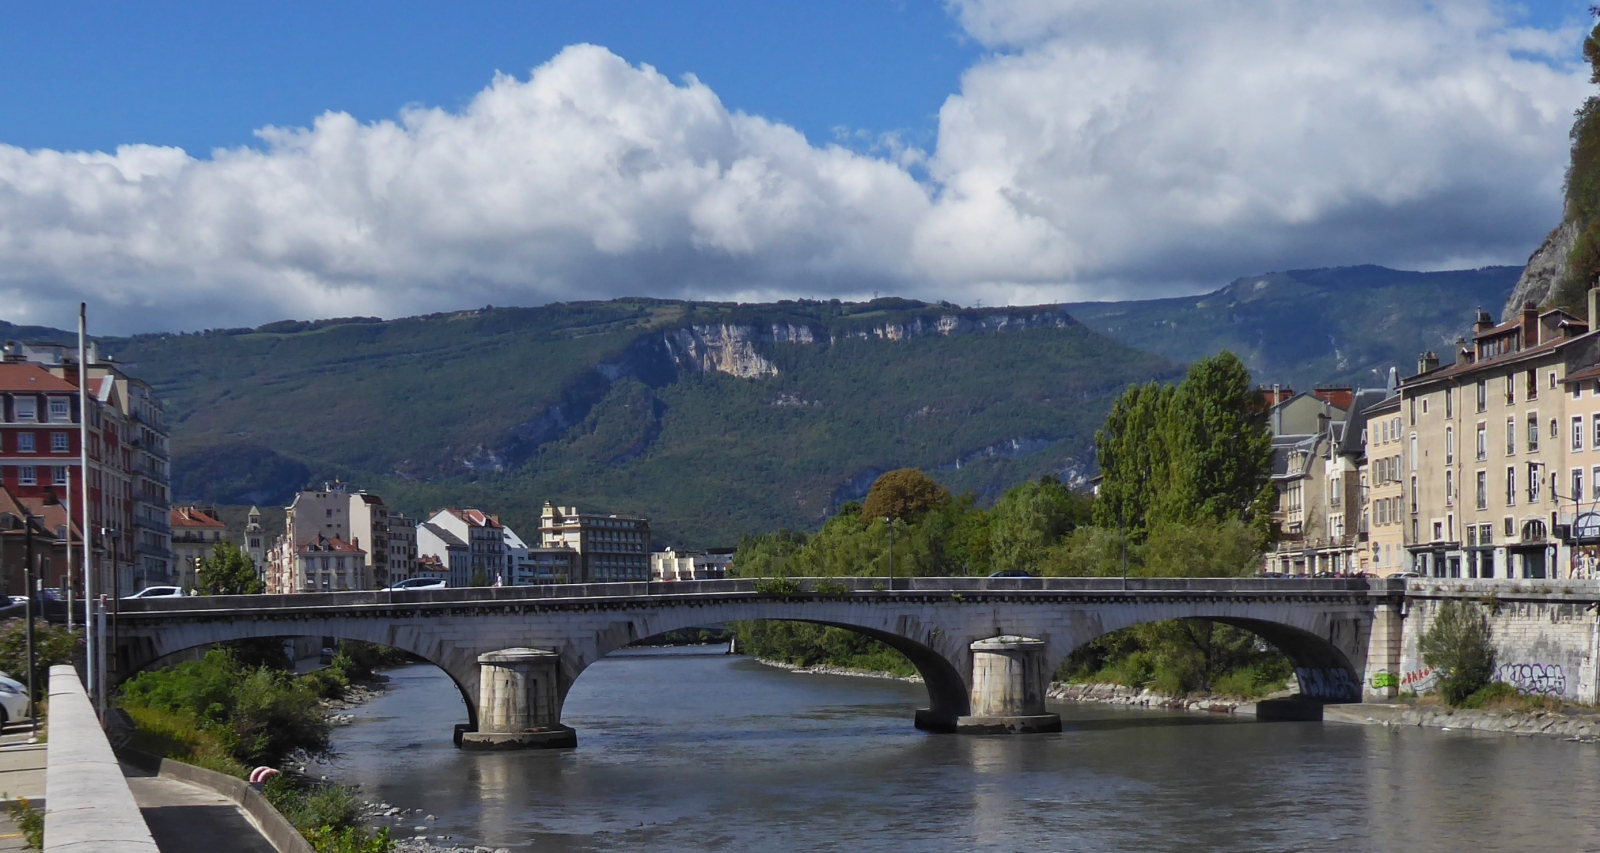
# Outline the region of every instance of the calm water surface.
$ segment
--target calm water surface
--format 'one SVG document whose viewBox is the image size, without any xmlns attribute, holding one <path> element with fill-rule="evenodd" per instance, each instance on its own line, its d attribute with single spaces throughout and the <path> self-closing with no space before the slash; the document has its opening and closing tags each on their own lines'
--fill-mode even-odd
<svg viewBox="0 0 1600 853">
<path fill-rule="evenodd" d="M 1169 851 L 1600 851 L 1600 747 L 1552 740 L 1322 723 L 1267 723 L 1070 704 L 1057 707 L 1068 730 L 1058 735 L 971 737 L 926 734 L 911 727 L 912 711 L 927 701 L 921 685 L 858 678 L 795 674 L 702 649 L 618 653 L 592 666 L 572 689 L 563 718 L 580 732 L 575 751 L 488 754 L 459 752 L 450 743 L 451 726 L 466 719 L 460 694 L 441 671 L 422 665 L 391 672 L 394 689 L 356 712 L 356 722 L 335 732 L 336 759 L 322 772 L 361 785 L 366 797 L 435 814 L 428 835 L 449 835 L 457 844 L 483 844 L 535 851 Z M 403 819 L 401 838 L 419 821 Z"/>
</svg>

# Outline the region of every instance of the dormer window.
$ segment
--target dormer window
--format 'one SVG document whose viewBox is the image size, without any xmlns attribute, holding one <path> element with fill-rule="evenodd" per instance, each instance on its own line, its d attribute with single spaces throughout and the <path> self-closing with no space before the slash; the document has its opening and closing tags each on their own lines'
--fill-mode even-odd
<svg viewBox="0 0 1600 853">
<path fill-rule="evenodd" d="M 36 399 L 31 396 L 20 396 L 15 399 L 15 419 L 20 422 L 37 422 L 37 416 Z"/>
<path fill-rule="evenodd" d="M 70 422 L 70 406 L 67 398 L 60 398 L 58 397 L 49 399 L 49 418 L 51 422 L 61 423 L 62 422 Z"/>
</svg>

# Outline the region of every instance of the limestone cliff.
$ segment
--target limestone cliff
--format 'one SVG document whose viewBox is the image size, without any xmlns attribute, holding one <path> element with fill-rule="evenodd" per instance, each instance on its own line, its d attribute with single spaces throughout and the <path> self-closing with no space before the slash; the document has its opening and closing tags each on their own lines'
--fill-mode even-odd
<svg viewBox="0 0 1600 853">
<path fill-rule="evenodd" d="M 698 325 L 676 330 L 668 334 L 666 339 L 669 351 L 675 363 L 704 372 L 720 372 L 746 379 L 777 375 L 778 368 L 755 350 L 755 343 L 759 335 L 752 326 L 719 324 L 715 325 Z"/>
<path fill-rule="evenodd" d="M 1501 317 L 1511 317 L 1529 300 L 1545 308 L 1566 275 L 1568 267 L 1568 258 L 1579 233 L 1579 225 L 1569 217 L 1552 230 L 1540 247 L 1531 255 L 1525 268 L 1513 289 Z"/>
</svg>

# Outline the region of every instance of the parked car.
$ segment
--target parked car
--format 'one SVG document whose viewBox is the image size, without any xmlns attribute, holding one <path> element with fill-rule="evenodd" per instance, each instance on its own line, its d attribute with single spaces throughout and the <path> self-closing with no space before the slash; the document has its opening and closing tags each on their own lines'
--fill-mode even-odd
<svg viewBox="0 0 1600 853">
<path fill-rule="evenodd" d="M 0 673 L 0 726 L 13 721 L 29 719 L 29 700 L 25 685 L 17 681 L 4 673 Z"/>
<path fill-rule="evenodd" d="M 989 575 L 990 578 L 1029 578 L 1033 576 L 1025 570 L 1015 569 L 1003 570 L 994 572 Z"/>
<path fill-rule="evenodd" d="M 385 589 L 393 591 L 431 590 L 447 588 L 447 582 L 442 578 L 418 577 L 401 581 L 391 585 Z"/>
<path fill-rule="evenodd" d="M 169 597 L 181 597 L 185 595 L 183 588 L 176 586 L 151 586 L 124 597 L 124 600 Z"/>
<path fill-rule="evenodd" d="M 1388 576 L 1392 578 L 1404 578 L 1409 579 L 1422 577 L 1420 574 L 1414 571 L 1404 571 Z"/>
</svg>

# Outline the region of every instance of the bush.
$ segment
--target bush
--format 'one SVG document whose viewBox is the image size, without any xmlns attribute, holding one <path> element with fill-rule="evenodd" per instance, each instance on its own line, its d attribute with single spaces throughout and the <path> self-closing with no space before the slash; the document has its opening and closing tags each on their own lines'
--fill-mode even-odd
<svg viewBox="0 0 1600 853">
<path fill-rule="evenodd" d="M 784 597 L 798 593 L 801 588 L 800 582 L 786 577 L 771 578 L 758 580 L 754 583 L 755 591 L 762 594 Z"/>
<path fill-rule="evenodd" d="M 61 664 L 76 664 L 82 653 L 81 638 L 64 627 L 47 623 L 42 620 L 35 621 L 36 666 L 35 671 L 35 686 L 41 700 L 46 694 L 50 666 Z M 27 681 L 27 650 L 26 619 L 15 618 L 0 623 L 0 669 L 25 685 Z"/>
<path fill-rule="evenodd" d="M 307 840 L 318 853 L 388 853 L 394 848 L 387 829 L 373 831 L 361 823 L 361 804 L 350 788 L 337 785 L 320 785 L 284 774 L 270 778 L 262 787 L 262 792 L 272 804 Z"/>
<path fill-rule="evenodd" d="M 1420 639 L 1419 645 L 1424 663 L 1440 673 L 1438 688 L 1440 695 L 1448 705 L 1460 706 L 1468 697 L 1489 685 L 1495 671 L 1496 655 L 1486 614 L 1476 603 L 1449 601 L 1441 605 L 1433 621 Z"/>
<path fill-rule="evenodd" d="M 730 627 L 736 635 L 738 648 L 745 653 L 760 658 L 800 666 L 827 664 L 851 668 L 881 671 L 903 676 L 915 675 L 917 671 L 908 659 L 888 646 L 852 631 L 807 623 L 771 620 L 734 623 Z"/>
<path fill-rule="evenodd" d="M 20 798 L 7 803 L 7 812 L 14 825 L 22 832 L 26 844 L 32 848 L 42 850 L 44 831 L 44 814 L 33 807 L 27 798 Z"/>
</svg>

